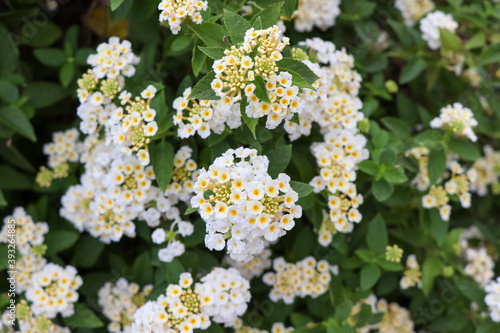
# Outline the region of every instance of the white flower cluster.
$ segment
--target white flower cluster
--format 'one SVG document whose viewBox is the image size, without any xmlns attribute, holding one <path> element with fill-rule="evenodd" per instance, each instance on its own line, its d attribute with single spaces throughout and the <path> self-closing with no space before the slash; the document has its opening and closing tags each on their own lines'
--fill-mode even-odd
<svg viewBox="0 0 500 333">
<path fill-rule="evenodd" d="M 420 22 L 420 29 L 422 33 L 422 39 L 428 43 L 428 47 L 434 50 L 441 48 L 440 35 L 440 29 L 444 29 L 454 33 L 459 26 L 451 14 L 448 14 L 441 11 L 435 11 L 426 15 Z"/>
<path fill-rule="evenodd" d="M 166 193 L 168 199 L 174 204 L 179 200 L 189 204 L 191 198 L 194 194 L 194 184 L 199 174 L 198 165 L 192 158 L 192 149 L 187 146 L 182 146 L 176 153 L 174 157 L 174 169 L 172 173 L 172 182 L 168 185 Z M 177 200 L 174 202 L 171 200 Z"/>
<path fill-rule="evenodd" d="M 44 240 L 44 236 L 49 230 L 47 222 L 39 222 L 35 223 L 30 215 L 28 215 L 23 207 L 16 207 L 11 215 L 6 216 L 3 220 L 3 225 L 0 231 L 0 243 L 9 243 L 9 230 L 13 230 L 8 226 L 12 224 L 9 221 L 15 220 L 15 226 L 16 248 L 23 256 L 32 254 L 32 247 L 43 244 Z"/>
<path fill-rule="evenodd" d="M 311 132 L 312 122 L 319 124 L 322 135 L 342 128 L 355 131 L 358 123 L 365 117 L 360 111 L 363 105 L 357 96 L 361 83 L 361 76 L 354 69 L 354 57 L 346 53 L 345 49 L 337 50 L 334 44 L 318 38 L 312 38 L 298 44 L 305 45 L 314 56 L 323 66 L 310 61 L 305 53 L 296 57 L 309 67 L 319 78 L 313 85 L 316 91 L 305 89 L 299 96 L 305 103 L 304 109 L 299 116 L 299 125 L 290 121 L 285 123 L 285 128 L 291 140 L 297 140 L 301 135 L 309 136 Z"/>
<path fill-rule="evenodd" d="M 269 249 L 265 248 L 260 254 L 253 255 L 255 256 L 247 262 L 242 262 L 236 261 L 232 259 L 226 255 L 223 260 L 223 263 L 226 263 L 233 267 L 237 269 L 243 277 L 249 280 L 253 279 L 255 277 L 260 277 L 264 271 L 271 267 L 272 262 L 270 258 L 272 253 Z"/>
<path fill-rule="evenodd" d="M 114 285 L 112 282 L 106 282 L 104 286 L 98 291 L 98 304 L 102 309 L 103 313 L 111 322 L 108 326 L 108 332 L 125 333 L 131 333 L 131 324 L 136 310 L 145 303 L 145 299 L 150 293 L 153 287 L 152 285 L 145 285 L 141 292 L 139 285 L 135 283 L 129 283 L 125 278 L 119 278 Z"/>
<path fill-rule="evenodd" d="M 488 192 L 488 186 L 494 185 L 493 194 L 496 194 L 500 192 L 500 151 L 496 151 L 489 145 L 483 146 L 484 156 L 474 162 L 471 168 L 476 170 L 477 176 L 475 179 L 470 182 L 470 191 L 476 193 L 480 196 L 485 196 Z"/>
<path fill-rule="evenodd" d="M 327 292 L 331 278 L 331 273 L 338 274 L 338 268 L 329 264 L 326 260 L 321 260 L 317 261 L 314 257 L 310 256 L 294 264 L 287 263 L 283 257 L 276 258 L 273 262 L 273 268 L 275 272 L 269 272 L 263 275 L 263 283 L 273 287 L 268 297 L 275 303 L 282 299 L 286 304 L 292 304 L 295 297 L 304 298 L 308 296 L 315 298 Z"/>
<path fill-rule="evenodd" d="M 311 180 L 310 185 L 314 186 L 314 192 L 317 193 L 327 189 L 329 195 L 328 200 L 328 204 L 330 209 L 329 216 L 334 225 L 336 230 L 346 233 L 352 231 L 354 227 L 354 223 L 359 223 L 362 217 L 357 208 L 363 203 L 363 197 L 358 193 L 354 182 L 356 179 L 356 164 L 368 158 L 368 151 L 365 147 L 366 143 L 366 138 L 360 134 L 353 134 L 353 132 L 346 130 L 333 131 L 325 135 L 325 141 L 320 143 L 314 143 L 311 147 L 312 152 L 320 169 L 320 175 L 315 177 Z"/>
<path fill-rule="evenodd" d="M 107 43 L 105 42 L 101 43 L 97 48 L 97 54 L 92 54 L 88 56 L 87 63 L 93 67 L 92 70 L 93 74 L 99 79 L 107 78 L 123 80 L 123 76 L 130 77 L 135 74 L 135 66 L 140 62 L 140 58 L 134 54 L 131 47 L 131 43 L 127 40 L 121 40 L 117 37 L 110 37 Z"/>
<path fill-rule="evenodd" d="M 334 26 L 336 19 L 340 13 L 340 0 L 299 0 L 297 11 L 293 14 L 295 29 L 300 32 L 311 32 L 314 26 L 324 30 Z"/>
<path fill-rule="evenodd" d="M 200 11 L 206 11 L 208 6 L 208 1 L 177 0 L 163 0 L 159 3 L 158 8 L 161 12 L 159 16 L 159 22 L 167 21 L 169 28 L 173 34 L 178 34 L 181 29 L 182 22 L 188 17 L 197 24 L 201 24 L 203 21 Z"/>
<path fill-rule="evenodd" d="M 488 283 L 484 288 L 487 294 L 485 298 L 485 303 L 489 308 L 490 318 L 495 322 L 500 322 L 500 277 L 496 277 L 496 281 L 494 280 Z"/>
<path fill-rule="evenodd" d="M 67 130 L 63 132 L 54 132 L 52 136 L 53 140 L 52 142 L 43 145 L 43 150 L 44 154 L 48 156 L 48 167 L 54 168 L 61 163 L 68 162 L 78 162 L 80 154 L 81 148 L 81 143 L 78 141 L 79 137 L 79 133 L 77 129 L 73 128 Z"/>
<path fill-rule="evenodd" d="M 235 268 L 223 269 L 225 268 L 216 267 L 208 274 L 201 278 L 201 283 L 197 284 L 196 289 L 199 292 L 201 300 L 201 311 L 205 313 L 212 318 L 214 322 L 223 324 L 227 327 L 233 327 L 237 319 L 246 312 L 251 297 L 250 290 L 250 284 Z"/>
<path fill-rule="evenodd" d="M 181 273 L 178 286 L 174 284 L 167 286 L 166 295 L 160 295 L 156 301 L 149 301 L 136 311 L 131 332 L 136 333 L 154 333 L 175 332 L 192 333 L 194 329 L 206 329 L 211 325 L 210 316 L 214 322 L 223 324 L 230 327 L 234 326 L 239 316 L 244 314 L 251 296 L 249 290 L 249 282 L 242 277 L 236 269 L 215 268 L 212 272 L 203 277 L 200 283 L 193 284 L 193 279 L 190 273 Z"/>
<path fill-rule="evenodd" d="M 389 303 L 384 299 L 377 300 L 376 296 L 372 294 L 367 298 L 360 301 L 351 309 L 351 317 L 349 317 L 348 321 L 352 326 L 356 325 L 357 318 L 361 310 L 362 305 L 365 304 L 370 305 L 372 313 L 377 314 L 383 314 L 382 320 L 375 324 L 368 324 L 362 327 L 356 329 L 358 333 L 368 333 L 373 331 L 377 331 L 381 333 L 415 333 L 414 324 L 411 318 L 410 313 L 407 309 L 402 307 L 398 304 L 393 302 Z"/>
<path fill-rule="evenodd" d="M 16 307 L 17 320 L 19 327 L 19 331 L 15 331 L 12 325 L 10 313 L 7 309 L 3 314 L 0 323 L 0 332 L 5 333 L 32 333 L 30 332 L 39 333 L 71 333 L 70 329 L 53 324 L 45 315 L 34 316 L 25 300 L 22 300 Z M 21 314 L 17 313 L 21 311 Z"/>
<path fill-rule="evenodd" d="M 160 190 L 150 184 L 155 178 L 151 165 L 145 168 L 136 155 L 127 155 L 117 146 L 108 145 L 89 136 L 87 142 L 89 154 L 85 162 L 85 172 L 81 177 L 81 184 L 71 186 L 61 199 L 62 207 L 60 211 L 60 215 L 70 221 L 76 228 L 82 232 L 86 230 L 94 237 L 98 238 L 103 242 L 119 241 L 124 234 L 129 237 L 135 237 L 135 224 L 131 221 L 140 216 L 149 223 L 156 223 L 160 217 L 160 213 L 154 208 L 146 209 L 145 204 L 163 195 Z"/>
<path fill-rule="evenodd" d="M 294 218 L 300 218 L 302 214 L 302 208 L 296 204 L 299 195 L 290 187 L 290 177 L 283 173 L 279 175 L 277 179 L 272 179 L 267 172 L 269 161 L 266 156 L 258 156 L 256 149 L 240 148 L 235 150 L 230 149 L 217 158 L 208 170 L 202 169 L 194 187 L 196 195 L 191 200 L 191 206 L 199 209 L 199 214 L 207 224 L 205 242 L 208 249 L 220 251 L 225 247 L 227 242 L 227 252 L 234 261 L 248 261 L 255 255 L 262 252 L 266 241 L 273 241 L 282 236 L 295 225 Z"/>
<path fill-rule="evenodd" d="M 465 249 L 464 258 L 466 262 L 466 265 L 464 269 L 465 273 L 472 277 L 479 285 L 483 287 L 494 278 L 494 271 L 495 263 L 491 257 L 488 253 L 486 247 L 482 247 L 475 249 L 470 247 Z"/>
<path fill-rule="evenodd" d="M 166 242 L 167 246 L 164 248 L 159 250 L 158 255 L 160 261 L 166 262 L 170 262 L 176 257 L 180 256 L 185 252 L 185 248 L 183 243 L 174 239 L 178 234 L 184 237 L 191 235 L 194 231 L 194 227 L 192 223 L 187 221 L 182 221 L 179 216 L 178 209 L 175 207 L 177 211 L 174 221 L 171 225 L 169 231 L 162 228 L 156 229 L 152 234 L 153 243 L 158 244 L 162 244 Z"/>
<path fill-rule="evenodd" d="M 402 290 L 409 289 L 407 288 L 418 286 L 416 287 L 421 288 L 422 284 L 421 277 L 422 273 L 419 264 L 417 260 L 416 255 L 412 254 L 407 257 L 406 266 L 405 270 L 404 275 L 400 281 L 400 286 Z"/>
<path fill-rule="evenodd" d="M 477 137 L 472 128 L 477 126 L 478 122 L 474 119 L 474 115 L 470 109 L 465 107 L 460 103 L 454 103 L 453 105 L 449 105 L 441 109 L 439 117 L 434 118 L 430 123 L 431 128 L 440 128 L 444 130 L 450 130 L 456 135 L 469 138 L 473 142 L 477 141 Z"/>
<path fill-rule="evenodd" d="M 261 330 L 256 328 L 245 326 L 244 326 L 242 321 L 240 319 L 235 326 L 235 333 L 291 333 L 294 331 L 294 327 L 286 327 L 283 323 L 279 322 L 273 323 L 273 324 L 270 331 L 266 330 Z"/>
<path fill-rule="evenodd" d="M 446 167 L 449 172 L 444 173 L 443 178 L 448 180 L 444 182 L 444 186 L 438 185 L 432 185 L 428 193 L 422 197 L 422 207 L 429 209 L 435 207 L 439 210 L 441 218 L 445 221 L 448 221 L 450 216 L 452 207 L 448 204 L 450 196 L 454 195 L 458 196 L 460 203 L 463 208 L 470 208 L 471 204 L 471 194 L 469 190 L 469 183 L 473 181 L 477 178 L 477 171 L 472 168 L 466 171 L 464 167 L 459 164 L 457 156 L 449 155 L 447 160 Z M 424 188 L 424 190 L 428 188 L 429 180 L 427 174 L 427 158 L 424 154 L 425 150 L 420 150 L 421 158 L 425 162 L 419 162 L 420 166 L 426 166 L 423 172 L 421 168 L 417 178 L 419 178 L 420 188 Z M 427 182 L 426 188 L 423 186 L 424 182 Z"/>
<path fill-rule="evenodd" d="M 184 91 L 183 96 L 175 99 L 173 103 L 173 107 L 177 112 L 174 116 L 174 124 L 178 126 L 178 134 L 180 138 L 186 138 L 197 134 L 202 138 L 207 138 L 211 131 L 217 134 L 221 134 L 226 129 L 226 124 L 231 129 L 238 128 L 241 124 L 241 114 L 239 110 L 239 103 L 227 105 L 218 100 L 204 100 L 188 99 L 192 89 L 189 87 Z"/>
<path fill-rule="evenodd" d="M 405 22 L 405 25 L 410 27 L 414 25 L 419 19 L 428 13 L 434 10 L 435 6 L 434 2 L 431 0 L 395 0 L 395 8 L 399 10 Z"/>
<path fill-rule="evenodd" d="M 24 292 L 31 286 L 32 282 L 32 277 L 34 273 L 38 272 L 46 265 L 47 261 L 45 258 L 29 253 L 27 254 L 23 254 L 21 258 L 16 260 L 16 293 L 20 294 Z"/>
<path fill-rule="evenodd" d="M 31 309 L 35 315 L 45 315 L 49 318 L 54 318 L 59 312 L 64 318 L 74 314 L 74 304 L 78 299 L 79 296 L 77 290 L 81 286 L 83 282 L 82 278 L 77 274 L 77 270 L 72 266 L 67 266 L 64 268 L 58 265 L 51 263 L 47 263 L 40 271 L 33 274 L 31 286 L 26 290 L 26 299 L 32 302 Z"/>
</svg>

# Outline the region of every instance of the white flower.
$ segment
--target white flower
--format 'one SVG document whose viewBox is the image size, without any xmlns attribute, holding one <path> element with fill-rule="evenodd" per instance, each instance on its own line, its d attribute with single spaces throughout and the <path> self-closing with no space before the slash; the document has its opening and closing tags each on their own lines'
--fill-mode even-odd
<svg viewBox="0 0 500 333">
<path fill-rule="evenodd" d="M 449 105 L 441 109 L 439 117 L 432 120 L 430 124 L 432 128 L 436 128 L 449 129 L 457 135 L 469 138 L 473 142 L 477 141 L 477 137 L 473 131 L 473 127 L 477 126 L 477 122 L 474 118 L 472 111 L 468 108 L 464 107 L 461 103 L 454 103 L 453 105 Z"/>
<path fill-rule="evenodd" d="M 441 11 L 435 11 L 426 15 L 420 22 L 420 29 L 422 33 L 422 39 L 427 41 L 429 48 L 435 50 L 441 48 L 440 37 L 440 29 L 444 29 L 454 33 L 458 27 L 458 23 L 454 20 L 452 14 L 447 14 Z"/>
</svg>

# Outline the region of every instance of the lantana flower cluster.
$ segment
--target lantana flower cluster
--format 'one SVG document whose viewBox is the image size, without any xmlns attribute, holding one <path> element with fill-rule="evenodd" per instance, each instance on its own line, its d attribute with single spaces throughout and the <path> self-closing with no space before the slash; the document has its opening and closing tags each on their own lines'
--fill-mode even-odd
<svg viewBox="0 0 500 333">
<path fill-rule="evenodd" d="M 311 180 L 310 185 L 314 186 L 314 192 L 318 193 L 326 189 L 328 194 L 329 216 L 337 231 L 344 232 L 351 232 L 354 227 L 354 223 L 359 223 L 362 217 L 358 209 L 359 205 L 363 203 L 363 197 L 358 193 L 354 182 L 356 179 L 356 164 L 368 158 L 368 152 L 365 147 L 366 143 L 366 138 L 359 134 L 353 135 L 351 131 L 342 130 L 329 133 L 325 135 L 325 141 L 320 143 L 314 143 L 311 147 L 313 154 L 320 169 L 320 175 L 315 177 Z"/>
<path fill-rule="evenodd" d="M 79 295 L 77 289 L 82 285 L 83 281 L 81 277 L 77 274 L 77 270 L 72 266 L 62 267 L 56 264 L 51 263 L 47 263 L 40 271 L 33 274 L 32 279 L 32 285 L 26 290 L 26 299 L 33 303 L 31 309 L 35 315 L 45 315 L 49 318 L 55 318 L 59 312 L 64 318 L 74 314 L 74 304 L 78 299 Z"/>
<path fill-rule="evenodd" d="M 299 32 L 307 32 L 312 31 L 315 26 L 322 30 L 325 30 L 335 25 L 336 19 L 340 13 L 340 0 L 299 0 L 298 4 L 298 8 L 293 14 L 295 30 Z"/>
<path fill-rule="evenodd" d="M 414 323 L 411 318 L 410 313 L 407 309 L 394 302 L 389 303 L 384 299 L 377 299 L 375 295 L 372 294 L 367 298 L 360 301 L 352 308 L 351 315 L 348 319 L 349 324 L 355 326 L 362 307 L 365 304 L 370 306 L 372 314 L 383 314 L 382 319 L 380 322 L 373 324 L 367 324 L 363 327 L 357 328 L 357 332 L 362 333 L 367 333 L 375 331 L 382 333 L 391 333 L 395 332 L 402 333 L 415 333 L 414 327 Z"/>
<path fill-rule="evenodd" d="M 281 300 L 286 304 L 293 304 L 295 297 L 304 298 L 308 296 L 316 298 L 327 292 L 332 273 L 338 274 L 338 268 L 331 265 L 325 260 L 321 260 L 317 261 L 314 257 L 310 256 L 294 264 L 288 263 L 281 257 L 274 259 L 273 264 L 274 272 L 268 272 L 263 275 L 263 283 L 273 287 L 269 295 L 270 301 L 277 302 Z"/>
<path fill-rule="evenodd" d="M 131 332 L 136 333 L 146 332 L 150 333 L 177 332 L 186 332 L 191 333 L 195 329 L 207 329 L 211 323 L 210 318 L 217 323 L 221 323 L 228 327 L 233 327 L 239 316 L 243 315 L 250 300 L 249 283 L 233 268 L 228 269 L 216 268 L 211 272 L 203 277 L 199 283 L 193 284 L 193 278 L 190 273 L 182 273 L 178 284 L 170 284 L 166 291 L 166 295 L 160 295 L 156 301 L 149 301 L 136 311 Z"/>
<path fill-rule="evenodd" d="M 471 192 L 477 193 L 480 196 L 485 196 L 488 192 L 488 186 L 492 186 L 492 193 L 495 195 L 500 194 L 500 151 L 495 151 L 491 146 L 487 145 L 483 147 L 484 156 L 474 162 L 471 168 L 476 170 L 477 177 L 469 183 Z"/>
<path fill-rule="evenodd" d="M 145 304 L 145 299 L 150 293 L 153 287 L 152 285 L 146 285 L 141 290 L 138 284 L 129 282 L 124 278 L 119 278 L 116 283 L 106 282 L 104 286 L 99 289 L 98 294 L 98 304 L 102 309 L 103 313 L 111 322 L 108 326 L 108 332 L 125 333 L 131 333 L 131 325 L 134 319 L 134 315 L 137 309 Z"/>
<path fill-rule="evenodd" d="M 269 161 L 266 156 L 258 156 L 255 149 L 239 148 L 235 150 L 230 149 L 215 160 L 208 170 L 202 169 L 194 187 L 195 195 L 191 201 L 192 207 L 199 208 L 199 214 L 207 224 L 206 230 L 205 245 L 211 250 L 222 250 L 227 245 L 227 252 L 234 261 L 247 261 L 264 249 L 265 241 L 273 241 L 284 235 L 295 225 L 294 218 L 299 218 L 302 214 L 302 208 L 296 204 L 299 195 L 290 187 L 290 178 L 285 174 L 279 174 L 277 179 L 272 179 L 267 172 Z"/>
<path fill-rule="evenodd" d="M 444 29 L 454 33 L 459 26 L 451 14 L 448 14 L 438 10 L 428 13 L 420 22 L 420 29 L 422 33 L 422 39 L 427 42 L 430 49 L 436 50 L 441 47 L 440 36 L 440 29 Z"/>
<path fill-rule="evenodd" d="M 465 107 L 460 103 L 454 103 L 453 105 L 449 105 L 441 109 L 439 117 L 435 118 L 429 123 L 432 128 L 440 128 L 444 130 L 450 130 L 458 136 L 466 137 L 473 142 L 477 141 L 477 137 L 473 131 L 473 127 L 477 126 L 478 122 L 474 119 L 474 115 L 470 109 Z"/>
<path fill-rule="evenodd" d="M 271 259 L 272 251 L 266 248 L 259 254 L 254 255 L 252 259 L 246 262 L 236 261 L 232 259 L 227 255 L 223 258 L 223 263 L 226 263 L 235 268 L 239 271 L 242 276 L 248 280 L 258 277 L 262 276 L 263 272 L 269 268 L 270 268 L 272 263 Z"/>
<path fill-rule="evenodd" d="M 500 277 L 497 277 L 496 280 L 491 281 L 485 286 L 485 290 L 487 294 L 485 298 L 485 302 L 489 309 L 489 313 L 490 317 L 493 322 L 500 322 Z"/>
<path fill-rule="evenodd" d="M 428 13 L 434 10 L 435 6 L 434 2 L 431 0 L 396 0 L 394 5 L 396 9 L 398 9 L 403 17 L 406 26 L 410 27 L 414 25 L 416 21 L 417 21 Z"/>
<path fill-rule="evenodd" d="M 495 261 L 488 248 L 492 248 L 484 239 L 479 229 L 475 226 L 471 226 L 462 232 L 459 237 L 458 245 L 460 246 L 461 250 L 460 256 L 464 264 L 464 272 L 471 277 L 482 287 L 488 284 L 495 276 L 494 270 L 495 266 Z"/>
<path fill-rule="evenodd" d="M 159 3 L 158 8 L 161 12 L 159 16 L 159 21 L 162 22 L 166 21 L 170 29 L 173 34 L 178 34 L 181 29 L 181 23 L 189 17 L 195 24 L 201 24 L 203 20 L 201 13 L 202 11 L 206 11 L 208 6 L 208 1 L 176 0 L 163 0 Z"/>
<path fill-rule="evenodd" d="M 197 134 L 202 138 L 206 138 L 213 132 L 220 135 L 225 129 L 227 125 L 231 130 L 241 126 L 241 114 L 239 110 L 239 103 L 231 104 L 228 105 L 218 100 L 206 100 L 188 99 L 192 88 L 186 88 L 182 96 L 175 99 L 173 105 L 174 109 L 177 111 L 174 117 L 174 124 L 178 126 L 178 134 L 180 138 L 186 138 Z"/>
<path fill-rule="evenodd" d="M 407 258 L 405 271 L 403 276 L 400 281 L 400 286 L 402 290 L 409 289 L 407 288 L 418 286 L 416 287 L 421 288 L 422 284 L 421 277 L 422 274 L 420 266 L 417 260 L 416 255 L 410 254 Z"/>
<path fill-rule="evenodd" d="M 9 320 L 9 310 L 5 311 L 2 317 L 3 326 L 0 322 L 0 331 L 6 333 L 24 332 L 49 333 L 69 333 L 71 332 L 69 328 L 56 325 L 45 315 L 34 315 L 28 303 L 23 298 L 16 306 L 16 316 L 19 326 L 19 331 L 15 331 Z"/>
</svg>

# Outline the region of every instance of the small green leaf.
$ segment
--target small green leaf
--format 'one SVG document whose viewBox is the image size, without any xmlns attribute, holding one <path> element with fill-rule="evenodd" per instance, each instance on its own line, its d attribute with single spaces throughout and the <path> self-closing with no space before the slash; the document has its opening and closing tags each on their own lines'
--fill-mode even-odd
<svg viewBox="0 0 500 333">
<path fill-rule="evenodd" d="M 181 274 L 185 272 L 185 269 L 181 263 L 178 259 L 173 259 L 173 261 L 167 264 L 166 267 L 166 277 L 167 281 L 171 284 L 175 284 L 179 283 L 179 279 L 180 275 Z"/>
<path fill-rule="evenodd" d="M 382 124 L 397 136 L 401 138 L 405 138 L 409 136 L 411 133 L 411 129 L 410 127 L 405 121 L 398 118 L 392 117 L 385 117 L 381 119 Z"/>
<path fill-rule="evenodd" d="M 277 177 L 279 173 L 284 172 L 289 163 L 291 159 L 292 153 L 292 145 L 290 144 L 275 149 L 267 154 L 266 154 L 269 160 L 269 166 L 268 171 L 269 175 L 273 178 Z"/>
<path fill-rule="evenodd" d="M 381 275 L 381 269 L 375 264 L 368 264 L 363 267 L 361 271 L 360 280 L 360 284 L 361 290 L 368 290 L 372 288 L 377 282 Z"/>
<path fill-rule="evenodd" d="M 181 51 L 187 48 L 191 43 L 193 39 L 192 37 L 187 36 L 183 35 L 185 36 L 180 36 L 175 39 L 174 40 L 170 46 L 171 50 L 175 52 Z"/>
<path fill-rule="evenodd" d="M 498 62 L 500 62 L 500 43 L 494 43 L 496 44 L 491 44 L 486 50 L 481 53 L 480 57 L 481 61 L 480 65 L 484 65 L 493 63 Z"/>
<path fill-rule="evenodd" d="M 294 12 L 297 8 L 298 4 L 298 0 L 286 0 L 284 4 L 284 12 L 288 20 L 291 20 Z"/>
<path fill-rule="evenodd" d="M 103 322 L 96 316 L 94 312 L 81 303 L 76 303 L 74 307 L 75 313 L 71 316 L 63 319 L 65 325 L 71 328 L 96 328 L 104 326 Z"/>
<path fill-rule="evenodd" d="M 111 11 L 115 11 L 124 1 L 125 0 L 110 0 L 110 5 Z"/>
<path fill-rule="evenodd" d="M 443 177 L 446 167 L 446 155 L 444 151 L 440 145 L 430 151 L 428 158 L 428 168 L 429 180 L 431 185 L 435 184 L 439 178 Z"/>
<path fill-rule="evenodd" d="M 399 80 L 400 84 L 405 84 L 410 82 L 417 78 L 425 69 L 427 67 L 427 63 L 422 58 L 415 55 L 415 56 L 411 57 L 404 67 L 400 75 Z"/>
<path fill-rule="evenodd" d="M 212 70 L 199 81 L 193 88 L 189 97 L 190 99 L 211 100 L 218 100 L 220 99 L 211 88 L 211 84 L 215 77 L 215 72 Z"/>
<path fill-rule="evenodd" d="M 258 29 L 265 29 L 272 26 L 276 24 L 280 16 L 281 7 L 283 6 L 284 2 L 279 2 L 271 5 L 265 8 L 261 11 L 255 16 L 253 17 L 251 22 L 252 26 L 256 26 L 254 24 L 259 17 L 261 21 L 261 28 L 255 28 Z"/>
<path fill-rule="evenodd" d="M 374 176 L 376 176 L 379 171 L 379 165 L 373 161 L 371 160 L 366 160 L 359 163 L 358 164 L 359 169 L 365 173 Z"/>
<path fill-rule="evenodd" d="M 378 180 L 374 180 L 372 183 L 372 191 L 374 196 L 378 201 L 382 202 L 386 200 L 391 196 L 394 191 L 394 186 L 393 184 L 388 182 L 384 179 L 380 179 Z"/>
<path fill-rule="evenodd" d="M 195 45 L 193 49 L 193 53 L 191 61 L 194 76 L 198 76 L 204 65 L 206 58 L 205 54 L 198 48 L 200 48 L 199 43 L 201 43 L 200 40 L 195 40 Z"/>
<path fill-rule="evenodd" d="M 379 261 L 378 264 L 381 268 L 387 271 L 403 271 L 404 269 L 404 268 L 401 263 L 392 262 L 385 260 L 385 257 L 384 259 Z"/>
<path fill-rule="evenodd" d="M 450 150 L 466 160 L 470 161 L 474 161 L 482 157 L 479 149 L 476 144 L 466 139 L 462 139 L 452 138 L 450 141 L 448 146 Z"/>
<path fill-rule="evenodd" d="M 151 163 L 159 186 L 162 191 L 166 191 L 167 187 L 170 183 L 172 177 L 173 165 L 174 153 L 173 148 L 171 144 L 165 141 L 162 141 L 154 147 L 151 151 Z"/>
<path fill-rule="evenodd" d="M 51 22 L 47 22 L 38 28 L 34 28 L 34 34 L 30 34 L 30 38 L 26 38 L 26 44 L 33 47 L 46 47 L 52 44 L 62 36 L 62 32 L 61 28 L 57 25 Z M 23 43 L 25 41 L 22 39 Z"/>
<path fill-rule="evenodd" d="M 407 179 L 407 178 L 403 171 L 403 167 L 396 168 L 392 166 L 387 166 L 384 171 L 382 175 L 383 179 L 391 183 L 402 183 L 408 180 Z"/>
<path fill-rule="evenodd" d="M 80 237 L 74 248 L 75 249 L 71 260 L 71 263 L 73 266 L 87 268 L 94 266 L 97 262 L 101 255 L 104 249 L 104 243 L 93 237 L 88 235 Z"/>
<path fill-rule="evenodd" d="M 206 47 L 198 46 L 198 47 L 205 55 L 214 60 L 218 60 L 223 58 L 224 54 L 225 48 L 219 47 Z"/>
<path fill-rule="evenodd" d="M 27 173 L 22 173 L 18 171 L 10 166 L 6 165 L 0 165 L 0 175 L 2 175 L 0 178 L 0 189 L 11 190 L 20 190 L 27 189 L 32 187 L 32 178 L 28 177 Z"/>
<path fill-rule="evenodd" d="M 383 218 L 380 214 L 377 214 L 369 223 L 366 236 L 367 245 L 371 249 L 378 252 L 382 252 L 385 251 L 388 244 L 388 235 L 386 226 L 385 222 Z"/>
<path fill-rule="evenodd" d="M 204 22 L 201 24 L 196 24 L 191 22 L 187 24 L 189 27 L 196 35 L 199 38 L 209 47 L 226 47 L 227 45 L 224 41 L 224 36 L 228 35 L 227 31 L 222 25 L 210 22 Z"/>
<path fill-rule="evenodd" d="M 65 63 L 61 68 L 59 73 L 59 77 L 61 82 L 64 87 L 68 87 L 71 82 L 73 78 L 75 73 L 76 67 L 74 63 Z"/>
<path fill-rule="evenodd" d="M 422 266 L 422 290 L 426 296 L 428 295 L 432 289 L 435 281 L 435 278 L 441 274 L 443 267 L 443 265 L 440 260 L 435 257 L 428 257 L 424 262 Z"/>
<path fill-rule="evenodd" d="M 40 48 L 34 50 L 34 55 L 42 64 L 53 67 L 59 67 L 63 65 L 66 60 L 66 56 L 62 50 L 53 48 Z"/>
<path fill-rule="evenodd" d="M 461 51 L 462 47 L 462 42 L 460 38 L 454 33 L 446 29 L 439 29 L 440 33 L 440 37 L 441 47 L 444 51 L 448 51 L 457 52 Z"/>
<path fill-rule="evenodd" d="M 223 16 L 224 24 L 231 38 L 232 43 L 235 45 L 243 43 L 245 34 L 247 30 L 251 29 L 251 24 L 247 20 L 241 16 L 233 12 L 228 10 L 224 10 Z"/>
<path fill-rule="evenodd" d="M 66 90 L 58 84 L 50 82 L 38 81 L 40 82 L 35 82 L 29 83 L 23 91 L 22 96 L 28 98 L 26 104 L 32 107 L 37 108 L 43 108 L 51 105 L 56 103 L 64 98 L 67 94 Z"/>
<path fill-rule="evenodd" d="M 184 215 L 188 215 L 194 213 L 194 212 L 198 211 L 199 207 L 189 207 L 184 213 Z"/>
<path fill-rule="evenodd" d="M 436 241 L 439 247 L 441 247 L 444 242 L 446 238 L 449 225 L 449 223 L 445 221 L 442 220 L 438 209 L 436 208 L 432 208 L 434 209 L 429 210 L 430 219 L 431 223 L 431 232 L 433 237 Z"/>
<path fill-rule="evenodd" d="M 480 32 L 476 34 L 465 44 L 465 47 L 468 49 L 473 49 L 482 47 L 485 43 L 486 41 L 486 37 L 484 33 L 482 32 Z"/>
<path fill-rule="evenodd" d="M 301 62 L 292 58 L 286 57 L 277 62 L 277 66 L 279 67 L 280 71 L 293 71 L 300 75 L 305 81 L 311 85 L 319 78 L 308 66 Z"/>
<path fill-rule="evenodd" d="M 257 140 L 256 135 L 256 127 L 258 123 L 258 118 L 252 118 L 248 116 L 246 112 L 246 108 L 248 104 L 246 95 L 243 95 L 241 100 L 240 101 L 240 110 L 243 120 L 250 130 L 255 140 Z"/>
<path fill-rule="evenodd" d="M 262 101 L 266 103 L 271 104 L 272 103 L 269 98 L 264 80 L 261 76 L 256 76 L 254 81 L 256 87 L 254 93 L 257 98 Z"/>
<path fill-rule="evenodd" d="M 314 192 L 314 187 L 308 184 L 296 181 L 290 181 L 290 186 L 291 186 L 293 190 L 297 192 L 299 196 L 300 199 L 309 195 Z"/>
<path fill-rule="evenodd" d="M 48 234 L 44 236 L 46 237 L 44 242 L 47 246 L 47 255 L 50 256 L 56 254 L 73 246 L 80 236 L 80 233 L 66 230 L 53 230 L 55 231 L 50 230 Z"/>
<path fill-rule="evenodd" d="M 0 109 L 0 122 L 15 131 L 26 137 L 35 143 L 37 141 L 33 127 L 22 111 L 16 106 L 9 106 Z"/>
<path fill-rule="evenodd" d="M 299 87 L 300 88 L 305 88 L 310 89 L 315 91 L 316 89 L 301 76 L 301 75 L 294 71 L 289 69 L 288 69 L 285 71 L 282 72 L 286 72 L 292 76 L 292 84 Z"/>
<path fill-rule="evenodd" d="M 4 80 L 0 81 L 0 98 L 7 103 L 12 104 L 16 103 L 18 101 L 19 97 L 19 93 L 18 89 L 15 85 L 8 81 Z"/>
</svg>

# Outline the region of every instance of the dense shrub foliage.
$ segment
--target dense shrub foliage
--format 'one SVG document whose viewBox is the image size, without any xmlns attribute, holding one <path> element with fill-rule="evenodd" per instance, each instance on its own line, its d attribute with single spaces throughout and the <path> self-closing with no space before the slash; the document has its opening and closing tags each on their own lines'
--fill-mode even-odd
<svg viewBox="0 0 500 333">
<path fill-rule="evenodd" d="M 98 1 L 12 0 L 0 3 L 0 208 L 5 216 L 0 233 L 1 332 L 191 332 L 195 331 L 368 333 L 445 332 L 500 332 L 499 226 L 500 162 L 500 5 L 499 1 L 449 0 L 257 0 L 253 1 L 123 0 Z"/>
</svg>

